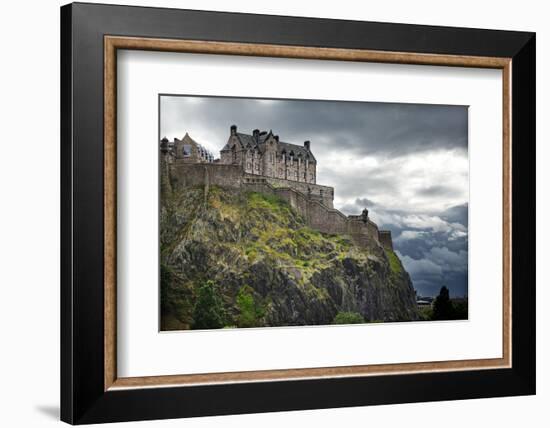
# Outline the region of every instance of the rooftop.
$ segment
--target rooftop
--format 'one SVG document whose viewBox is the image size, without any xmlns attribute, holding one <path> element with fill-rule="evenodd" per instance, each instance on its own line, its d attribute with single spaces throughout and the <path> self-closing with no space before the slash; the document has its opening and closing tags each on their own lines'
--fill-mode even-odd
<svg viewBox="0 0 550 428">
<path fill-rule="evenodd" d="M 274 135 L 272 131 L 264 131 L 254 130 L 252 134 L 248 134 L 240 132 L 235 132 L 235 134 L 245 149 L 257 149 L 260 153 L 264 153 L 266 148 L 265 144 L 271 135 L 278 141 L 277 148 L 277 154 L 286 154 L 290 156 L 302 157 L 305 159 L 309 159 L 315 161 L 315 158 L 309 147 L 308 148 L 304 142 L 304 145 L 299 145 L 280 141 L 278 136 Z M 230 149 L 227 143 L 223 148 L 222 151 Z"/>
</svg>

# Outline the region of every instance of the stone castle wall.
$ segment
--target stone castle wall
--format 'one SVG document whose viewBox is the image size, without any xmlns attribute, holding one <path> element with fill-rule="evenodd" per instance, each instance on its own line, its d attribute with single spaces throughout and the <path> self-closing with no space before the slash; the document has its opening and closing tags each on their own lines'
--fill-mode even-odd
<svg viewBox="0 0 550 428">
<path fill-rule="evenodd" d="M 329 208 L 333 208 L 334 191 L 333 187 L 303 182 L 292 180 L 288 180 L 271 177 L 261 177 L 274 187 L 290 187 L 308 196 L 310 199 L 319 201 Z M 258 178 L 257 175 L 245 173 L 244 177 L 251 178 Z"/>
<path fill-rule="evenodd" d="M 180 186 L 209 186 L 214 185 L 279 196 L 288 202 L 306 221 L 309 226 L 324 233 L 350 235 L 357 244 L 367 248 L 376 243 L 392 250 L 391 232 L 387 231 L 379 231 L 377 225 L 368 219 L 364 219 L 360 216 L 347 216 L 332 207 L 332 188 L 327 186 L 315 185 L 284 180 L 280 180 L 245 173 L 240 165 L 205 163 L 189 164 L 176 161 L 168 166 L 168 178 L 163 178 L 161 173 L 161 182 L 169 181 L 172 188 Z M 324 193 L 330 191 L 330 203 L 325 203 L 328 196 L 319 199 L 321 189 Z M 316 188 L 308 192 L 307 186 Z M 302 191 L 303 187 L 298 185 L 305 185 L 306 193 Z"/>
<path fill-rule="evenodd" d="M 177 160 L 170 165 L 169 175 L 170 173 L 170 182 L 172 186 L 200 186 L 205 184 L 207 178 L 210 185 L 216 185 L 234 188 L 240 188 L 244 178 L 242 167 L 238 165 L 206 163 L 197 163 L 193 164 L 181 163 Z"/>
<path fill-rule="evenodd" d="M 392 239 L 391 231 L 379 231 L 379 239 L 382 245 L 393 250 L 393 246 Z"/>
</svg>

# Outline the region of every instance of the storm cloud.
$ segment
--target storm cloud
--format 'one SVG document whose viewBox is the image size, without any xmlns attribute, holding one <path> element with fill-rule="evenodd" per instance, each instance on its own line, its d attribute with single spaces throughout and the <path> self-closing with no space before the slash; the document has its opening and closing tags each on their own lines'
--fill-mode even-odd
<svg viewBox="0 0 550 428">
<path fill-rule="evenodd" d="M 414 286 L 420 295 L 436 295 L 442 285 L 448 285 L 452 295 L 461 296 L 468 294 L 468 110 L 466 106 L 432 105 L 332 101 L 286 100 L 162 95 L 160 99 L 160 137 L 182 138 L 186 133 L 217 155 L 228 139 L 230 125 L 236 124 L 240 132 L 251 133 L 253 129 L 272 130 L 283 141 L 302 145 L 304 140 L 310 140 L 313 153 L 318 160 L 317 183 L 335 187 L 335 207 L 347 214 L 357 214 L 367 207 L 373 220 L 382 228 L 391 230 L 395 248 L 411 276 Z"/>
</svg>

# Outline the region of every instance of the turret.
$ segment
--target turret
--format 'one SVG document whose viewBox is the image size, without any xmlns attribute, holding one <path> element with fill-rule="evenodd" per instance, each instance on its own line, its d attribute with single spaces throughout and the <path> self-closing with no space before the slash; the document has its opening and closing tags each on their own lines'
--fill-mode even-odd
<svg viewBox="0 0 550 428">
<path fill-rule="evenodd" d="M 230 135 L 234 136 L 235 134 L 236 136 L 237 130 L 237 125 L 233 124 L 232 126 L 231 124 L 230 131 Z"/>
<path fill-rule="evenodd" d="M 163 153 L 167 153 L 169 149 L 169 140 L 165 137 L 163 137 L 161 141 L 160 148 L 161 152 Z"/>
<path fill-rule="evenodd" d="M 368 209 L 366 208 L 364 209 L 363 210 L 361 215 L 363 223 L 368 223 Z"/>
</svg>

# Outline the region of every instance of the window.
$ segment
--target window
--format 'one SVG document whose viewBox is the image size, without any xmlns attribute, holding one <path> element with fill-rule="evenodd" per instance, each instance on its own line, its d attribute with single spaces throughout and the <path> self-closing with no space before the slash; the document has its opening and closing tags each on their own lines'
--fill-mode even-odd
<svg viewBox="0 0 550 428">
<path fill-rule="evenodd" d="M 189 144 L 184 144 L 182 149 L 182 153 L 183 157 L 187 157 L 191 156 L 191 145 Z"/>
<path fill-rule="evenodd" d="M 249 161 L 247 164 L 247 169 L 251 169 L 251 164 Z"/>
</svg>

